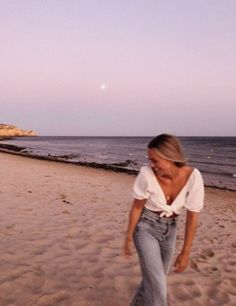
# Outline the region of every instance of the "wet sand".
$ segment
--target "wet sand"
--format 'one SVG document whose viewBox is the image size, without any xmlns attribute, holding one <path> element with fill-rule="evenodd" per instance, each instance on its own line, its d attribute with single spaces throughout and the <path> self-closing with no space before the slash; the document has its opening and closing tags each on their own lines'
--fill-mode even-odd
<svg viewBox="0 0 236 306">
<path fill-rule="evenodd" d="M 122 173 L 27 158 L 0 152 L 0 164 L 1 182 L 0 189 L 1 203 L 0 226 L 0 306 L 7 306 L 109 306 L 127 306 L 140 280 L 140 273 L 136 253 L 129 261 L 122 256 L 123 239 L 132 198 L 131 193 L 134 176 Z M 183 274 L 170 273 L 168 277 L 170 305 L 181 306 L 220 306 L 224 305 L 231 306 L 236 305 L 236 241 L 235 192 L 206 188 L 206 196 L 205 207 L 200 217 L 198 232 L 193 246 L 189 268 Z M 181 248 L 183 240 L 184 214 L 180 218 L 177 251 Z"/>
</svg>

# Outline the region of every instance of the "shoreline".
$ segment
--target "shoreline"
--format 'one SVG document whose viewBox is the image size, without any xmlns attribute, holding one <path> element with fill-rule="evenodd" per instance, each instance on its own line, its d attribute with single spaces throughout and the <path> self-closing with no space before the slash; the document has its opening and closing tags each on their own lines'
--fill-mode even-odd
<svg viewBox="0 0 236 306">
<path fill-rule="evenodd" d="M 22 151 L 26 150 L 26 148 L 8 144 L 0 143 L 0 152 L 2 153 L 11 154 L 33 159 L 44 160 L 61 163 L 74 165 L 77 166 L 81 166 L 99 169 L 102 169 L 110 171 L 124 173 L 132 175 L 136 175 L 140 172 L 137 170 L 125 168 L 116 164 L 110 164 L 91 162 L 87 162 L 77 161 L 75 162 L 66 160 L 66 156 L 62 157 L 50 156 L 45 156 L 34 154 L 28 153 L 30 152 L 25 153 Z M 229 191 L 236 192 L 236 190 L 231 188 L 215 186 L 209 185 L 205 183 L 204 186 L 208 188 L 211 188 L 219 190 L 224 190 Z"/>
<path fill-rule="evenodd" d="M 0 152 L 2 153 L 11 154 L 33 159 L 44 160 L 48 161 L 61 163 L 88 167 L 107 170 L 115 172 L 126 173 L 132 175 L 137 175 L 139 171 L 131 169 L 123 168 L 115 165 L 109 164 L 100 163 L 92 162 L 88 162 L 76 161 L 78 162 L 69 161 L 60 157 L 50 156 L 45 156 L 28 153 L 29 152 L 25 153 L 21 152 L 26 148 L 14 146 L 12 147 L 16 147 L 12 150 L 2 148 L 0 144 Z M 4 145 L 7 146 L 13 146 L 11 145 Z M 15 151 L 13 150 L 16 149 Z"/>
</svg>

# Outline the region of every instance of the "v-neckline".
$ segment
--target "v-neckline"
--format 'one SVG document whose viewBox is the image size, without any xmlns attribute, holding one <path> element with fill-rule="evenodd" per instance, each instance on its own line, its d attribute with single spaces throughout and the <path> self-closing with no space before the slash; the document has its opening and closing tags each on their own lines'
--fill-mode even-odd
<svg viewBox="0 0 236 306">
<path fill-rule="evenodd" d="M 186 182 L 180 190 L 174 199 L 171 203 L 172 204 L 168 204 L 167 201 L 166 196 L 161 185 L 158 180 L 152 168 L 150 166 L 151 170 L 152 174 L 153 174 L 153 178 L 154 178 L 160 190 L 165 201 L 165 204 L 169 206 L 172 206 L 176 200 L 188 184 L 193 174 L 196 169 L 197 168 L 193 168 L 192 171 L 189 176 Z"/>
</svg>

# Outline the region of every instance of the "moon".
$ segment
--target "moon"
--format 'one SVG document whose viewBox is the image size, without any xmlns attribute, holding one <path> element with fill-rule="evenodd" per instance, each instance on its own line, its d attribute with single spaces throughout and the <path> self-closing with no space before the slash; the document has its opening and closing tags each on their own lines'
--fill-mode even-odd
<svg viewBox="0 0 236 306">
<path fill-rule="evenodd" d="M 104 91 L 105 89 L 106 91 L 106 87 L 107 88 L 105 84 L 101 84 L 100 87 L 100 89 Z"/>
</svg>

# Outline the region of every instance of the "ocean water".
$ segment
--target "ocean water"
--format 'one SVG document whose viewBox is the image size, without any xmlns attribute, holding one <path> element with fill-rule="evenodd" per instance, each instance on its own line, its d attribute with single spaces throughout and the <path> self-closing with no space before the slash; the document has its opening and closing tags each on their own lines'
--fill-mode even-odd
<svg viewBox="0 0 236 306">
<path fill-rule="evenodd" d="M 24 147 L 24 153 L 40 156 L 49 157 L 53 157 L 70 162 L 77 163 L 75 162 L 96 163 L 99 165 L 109 165 L 113 167 L 117 170 L 134 170 L 138 171 L 142 165 L 148 164 L 147 153 L 146 146 L 153 137 L 77 137 L 50 136 L 46 137 L 25 137 L 6 140 L 0 142 L 1 143 Z M 191 166 L 196 167 L 201 171 L 204 179 L 205 185 L 220 188 L 232 190 L 236 190 L 236 137 L 180 137 L 188 161 Z"/>
</svg>

